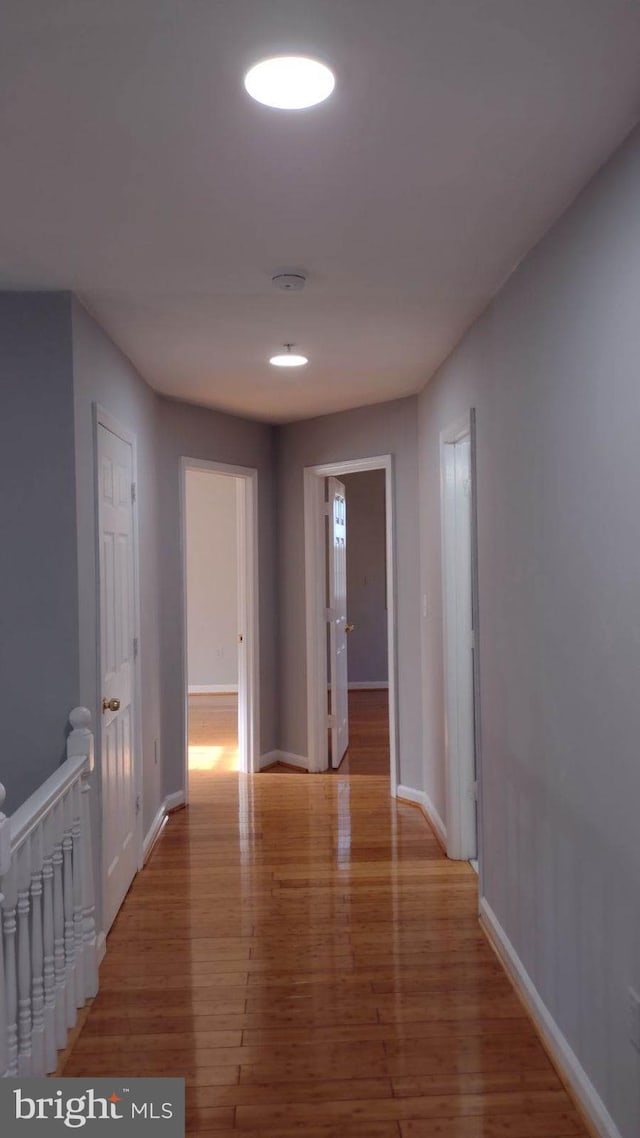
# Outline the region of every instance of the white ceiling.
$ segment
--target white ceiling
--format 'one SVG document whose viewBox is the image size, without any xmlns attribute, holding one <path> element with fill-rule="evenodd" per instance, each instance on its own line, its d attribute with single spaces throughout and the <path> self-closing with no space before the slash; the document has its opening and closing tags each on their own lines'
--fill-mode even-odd
<svg viewBox="0 0 640 1138">
<path fill-rule="evenodd" d="M 0 0 L 0 286 L 74 289 L 154 388 L 169 395 L 277 422 L 384 400 L 419 390 L 518 261 L 633 126 L 640 106 L 640 4 L 635 0 Z M 265 55 L 290 51 L 317 54 L 334 66 L 338 86 L 329 102 L 305 112 L 276 112 L 250 101 L 241 80 L 248 65 Z M 284 341 L 292 341 L 311 358 L 307 369 L 281 375 L 265 362 Z M 303 294 L 278 294 L 269 283 L 274 269 L 303 268 L 310 278 Z"/>
</svg>

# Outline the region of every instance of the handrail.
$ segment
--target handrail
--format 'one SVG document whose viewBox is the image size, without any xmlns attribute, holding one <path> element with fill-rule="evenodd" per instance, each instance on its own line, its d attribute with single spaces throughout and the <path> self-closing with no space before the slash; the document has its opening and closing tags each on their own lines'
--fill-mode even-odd
<svg viewBox="0 0 640 1138">
<path fill-rule="evenodd" d="M 12 857 L 16 854 L 25 841 L 49 812 L 55 803 L 78 778 L 87 760 L 83 756 L 70 759 L 66 759 L 61 765 L 7 820 L 10 827 L 10 845 Z"/>
<path fill-rule="evenodd" d="M 78 707 L 71 712 L 66 761 L 8 818 L 0 811 L 0 1076 L 38 1076 L 56 1069 L 57 1051 L 66 1046 L 68 1031 L 76 1023 L 77 1009 L 96 994 L 98 987 L 90 803 L 90 777 L 93 770 L 93 740 L 90 711 Z M 5 790 L 0 784 L 0 809 L 5 801 Z"/>
</svg>

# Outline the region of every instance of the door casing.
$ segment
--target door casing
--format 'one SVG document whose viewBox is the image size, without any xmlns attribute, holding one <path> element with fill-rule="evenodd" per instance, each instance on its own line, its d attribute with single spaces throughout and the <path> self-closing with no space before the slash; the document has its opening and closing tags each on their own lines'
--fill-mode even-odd
<svg viewBox="0 0 640 1138">
<path fill-rule="evenodd" d="M 309 770 L 316 773 L 328 768 L 326 629 L 326 548 L 324 502 L 324 482 L 325 478 L 380 469 L 385 471 L 388 664 L 389 682 L 390 792 L 393 797 L 397 795 L 398 775 L 397 671 L 396 573 L 394 531 L 394 468 L 391 454 L 361 459 L 349 460 L 304 468 L 304 477 L 307 697 L 307 730 Z"/>
<path fill-rule="evenodd" d="M 250 774 L 259 770 L 260 746 L 259 607 L 258 546 L 258 473 L 257 469 L 183 457 L 180 466 L 180 532 L 181 554 L 181 638 L 183 703 L 183 769 L 184 801 L 188 803 L 189 793 L 188 743 L 188 689 L 186 555 L 186 474 L 188 470 L 207 471 L 236 479 L 238 487 L 238 565 L 239 577 L 238 600 L 238 622 L 245 638 L 244 652 L 239 654 L 239 748 L 240 770 Z"/>
</svg>

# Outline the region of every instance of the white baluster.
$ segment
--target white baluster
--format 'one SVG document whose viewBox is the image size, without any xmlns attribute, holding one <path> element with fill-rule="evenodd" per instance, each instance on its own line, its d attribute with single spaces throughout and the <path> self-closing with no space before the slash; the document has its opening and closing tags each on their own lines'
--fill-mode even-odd
<svg viewBox="0 0 640 1138">
<path fill-rule="evenodd" d="M 31 1045 L 32 1020 L 31 1013 L 31 976 L 30 919 L 31 908 L 30 887 L 31 883 L 30 838 L 28 838 L 19 850 L 17 856 L 18 892 L 17 897 L 18 1001 L 18 1072 L 21 1077 L 28 1077 L 31 1073 L 32 1050 Z"/>
<path fill-rule="evenodd" d="M 63 874 L 62 826 L 61 807 L 57 804 L 53 812 L 55 842 L 52 855 L 53 871 L 53 911 L 54 945 L 55 1003 L 56 1045 L 58 1049 L 64 1048 L 66 1044 L 67 1029 L 65 995 L 65 960 L 64 927 Z"/>
<path fill-rule="evenodd" d="M 73 911 L 75 966 L 75 1001 L 77 1009 L 82 1007 L 85 1001 L 84 941 L 83 936 L 82 879 L 82 844 L 81 840 L 82 818 L 81 786 L 80 782 L 76 782 L 72 788 L 73 820 L 72 834 L 73 844 L 72 869 L 73 875 Z"/>
<path fill-rule="evenodd" d="M 68 792 L 63 800 L 64 822 L 65 829 L 63 840 L 63 887 L 64 921 L 65 977 L 66 1015 L 68 1029 L 73 1027 L 76 1021 L 76 1003 L 75 999 L 76 983 L 73 876 L 72 861 L 73 844 L 72 829 L 72 794 Z"/>
<path fill-rule="evenodd" d="M 3 909 L 5 900 L 4 893 L 0 892 L 0 1078 L 7 1073 L 8 1064 L 7 1025 L 6 974 L 4 956 Z M 6 796 L 5 787 L 0 782 L 0 890 L 3 887 L 3 879 L 9 869 L 10 859 L 10 840 L 8 820 L 2 810 Z"/>
<path fill-rule="evenodd" d="M 43 828 L 43 843 L 45 854 L 43 861 L 43 958 L 45 1065 L 46 1073 L 53 1073 L 57 1067 L 56 1024 L 56 998 L 54 956 L 54 948 L 53 861 L 54 833 L 51 814 L 45 820 Z"/>
<path fill-rule="evenodd" d="M 45 1031 L 44 1008 L 44 955 L 43 932 L 43 885 L 42 870 L 43 828 L 41 823 L 35 830 L 31 840 L 31 978 L 32 989 L 31 994 L 32 1029 L 31 1034 L 31 1051 L 32 1055 L 31 1074 L 35 1076 L 42 1076 L 45 1072 Z"/>
<path fill-rule="evenodd" d="M 81 779 L 81 815 L 79 860 L 81 875 L 81 893 L 83 936 L 82 970 L 83 998 L 93 998 L 98 992 L 98 975 L 95 918 L 95 894 L 94 889 L 90 802 L 90 777 L 94 768 L 94 742 L 91 730 L 91 713 L 87 708 L 74 708 L 69 717 L 72 729 L 67 741 L 67 757 L 85 756 L 87 760 Z"/>
<path fill-rule="evenodd" d="M 9 1076 L 16 1077 L 18 1072 L 18 998 L 16 952 L 16 902 L 17 904 L 15 867 L 12 863 L 3 881 L 4 901 L 2 914 L 3 918 L 5 977 L 6 1024 L 7 1072 Z"/>
</svg>

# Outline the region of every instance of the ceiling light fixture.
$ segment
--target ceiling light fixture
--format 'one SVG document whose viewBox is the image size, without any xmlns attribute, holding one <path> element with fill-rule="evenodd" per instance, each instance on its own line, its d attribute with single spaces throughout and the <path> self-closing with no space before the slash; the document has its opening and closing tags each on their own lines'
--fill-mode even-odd
<svg viewBox="0 0 640 1138">
<path fill-rule="evenodd" d="M 274 355 L 269 361 L 271 365 L 279 367 L 299 367 L 307 364 L 309 360 L 305 356 L 298 354 L 291 353 L 291 348 L 296 345 L 290 343 L 283 344 L 287 353 Z"/>
<path fill-rule="evenodd" d="M 292 110 L 304 109 L 318 104 L 328 98 L 335 86 L 335 78 L 332 72 L 326 65 L 315 59 L 299 56 L 279 56 L 260 61 L 247 72 L 244 79 L 244 86 L 250 96 L 264 105 L 279 109 Z"/>
</svg>

